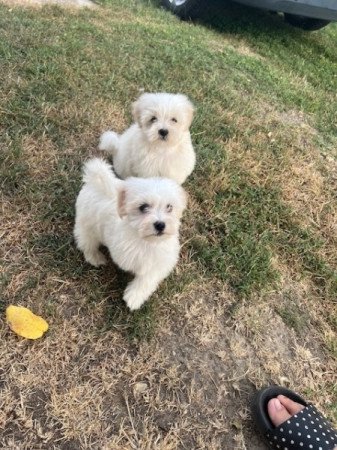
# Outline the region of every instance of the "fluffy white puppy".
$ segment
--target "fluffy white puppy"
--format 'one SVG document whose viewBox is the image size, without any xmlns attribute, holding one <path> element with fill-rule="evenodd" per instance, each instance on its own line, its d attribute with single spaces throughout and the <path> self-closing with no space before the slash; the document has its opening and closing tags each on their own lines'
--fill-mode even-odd
<svg viewBox="0 0 337 450">
<path fill-rule="evenodd" d="M 155 290 L 160 282 L 167 277 L 177 263 L 180 249 L 179 240 L 179 228 L 181 215 L 186 206 L 186 195 L 183 189 L 173 180 L 162 178 L 129 178 L 125 181 L 117 179 L 113 173 L 111 166 L 101 159 L 95 158 L 87 162 L 84 167 L 83 185 L 76 202 L 76 216 L 74 233 L 78 248 L 83 251 L 86 261 L 97 267 L 106 263 L 106 259 L 99 249 L 101 244 L 107 247 L 114 262 L 122 269 L 134 273 L 136 277 L 128 284 L 123 297 L 130 310 L 137 310 Z"/>
<path fill-rule="evenodd" d="M 164 93 L 143 93 L 133 105 L 133 117 L 135 122 L 121 136 L 111 130 L 103 133 L 100 139 L 99 149 L 107 151 L 113 155 L 113 162 L 116 173 L 122 178 L 133 176 L 142 177 L 154 177 L 158 176 L 170 178 L 182 184 L 195 168 L 195 154 L 192 144 L 189 130 L 193 117 L 194 109 L 192 104 L 185 95 Z"/>
</svg>

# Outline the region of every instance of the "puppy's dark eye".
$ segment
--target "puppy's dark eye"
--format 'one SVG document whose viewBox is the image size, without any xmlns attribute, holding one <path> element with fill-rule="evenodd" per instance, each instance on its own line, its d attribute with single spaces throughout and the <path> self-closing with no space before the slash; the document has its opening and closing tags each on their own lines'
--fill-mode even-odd
<svg viewBox="0 0 337 450">
<path fill-rule="evenodd" d="M 147 212 L 148 208 L 149 210 L 150 205 L 146 203 L 142 204 L 140 207 L 139 205 L 139 210 L 143 213 Z"/>
<path fill-rule="evenodd" d="M 172 212 L 173 208 L 174 207 L 170 204 L 168 204 L 167 207 L 167 212 L 170 212 L 168 213 Z"/>
<path fill-rule="evenodd" d="M 150 120 L 150 123 L 152 123 L 156 122 L 157 118 L 154 116 L 152 116 Z"/>
<path fill-rule="evenodd" d="M 176 118 L 172 118 L 171 121 L 175 123 L 177 123 L 177 119 Z"/>
</svg>

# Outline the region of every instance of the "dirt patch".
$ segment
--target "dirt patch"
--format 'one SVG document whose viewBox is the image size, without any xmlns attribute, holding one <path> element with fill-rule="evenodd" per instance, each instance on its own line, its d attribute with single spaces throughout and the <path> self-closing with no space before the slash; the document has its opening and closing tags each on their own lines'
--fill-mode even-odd
<svg viewBox="0 0 337 450">
<path fill-rule="evenodd" d="M 135 448 L 184 449 L 188 448 L 219 449 L 224 448 L 261 450 L 266 448 L 256 435 L 250 417 L 249 408 L 250 398 L 255 389 L 272 382 L 289 385 L 300 391 L 303 385 L 315 387 L 324 359 L 317 361 L 317 349 L 311 350 L 309 339 L 305 342 L 286 326 L 272 307 L 274 300 L 257 305 L 237 304 L 232 294 L 221 284 L 200 283 L 200 288 L 186 291 L 162 304 L 158 304 L 158 327 L 155 338 L 148 342 L 131 342 L 118 330 L 98 332 L 106 321 L 106 301 L 90 306 L 85 299 L 70 291 L 68 282 L 58 288 L 58 304 L 50 316 L 51 330 L 44 340 L 34 343 L 20 341 L 5 328 L 1 332 L 2 341 L 7 343 L 1 355 L 3 371 L 3 387 L 0 394 L 3 407 L 1 426 L 4 430 L 0 443 L 6 448 L 14 443 L 27 442 L 31 447 L 39 448 L 57 441 L 62 448 L 80 447 L 89 448 Z M 44 293 L 52 289 L 45 286 Z"/>
</svg>

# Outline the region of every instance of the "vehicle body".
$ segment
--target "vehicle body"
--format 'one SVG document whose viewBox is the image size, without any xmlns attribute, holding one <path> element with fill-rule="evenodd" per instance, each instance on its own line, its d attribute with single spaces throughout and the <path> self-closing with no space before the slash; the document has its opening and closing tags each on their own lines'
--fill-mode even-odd
<svg viewBox="0 0 337 450">
<path fill-rule="evenodd" d="M 235 0 L 238 2 L 243 4 L 273 11 L 282 12 L 310 18 L 321 19 L 329 21 L 337 21 L 337 0 Z"/>
<path fill-rule="evenodd" d="M 233 0 L 235 2 L 250 6 L 277 12 L 283 12 L 286 21 L 291 24 L 307 30 L 315 30 L 323 27 L 332 21 L 337 21 L 337 0 Z M 212 2 L 208 0 L 162 0 L 163 5 L 182 18 L 193 18 L 200 14 L 205 7 Z"/>
</svg>

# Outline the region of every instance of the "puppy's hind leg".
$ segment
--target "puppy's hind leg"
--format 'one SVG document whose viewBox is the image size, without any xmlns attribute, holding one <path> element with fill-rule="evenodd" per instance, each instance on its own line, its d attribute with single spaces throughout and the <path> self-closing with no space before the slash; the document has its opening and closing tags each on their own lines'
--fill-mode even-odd
<svg viewBox="0 0 337 450">
<path fill-rule="evenodd" d="M 102 151 L 106 151 L 114 156 L 118 150 L 119 146 L 119 135 L 116 133 L 112 131 L 106 131 L 101 135 L 99 144 L 98 148 Z"/>
<path fill-rule="evenodd" d="M 92 265 L 98 267 L 107 263 L 107 259 L 99 249 L 100 242 L 93 237 L 93 233 L 86 229 L 82 227 L 76 226 L 74 233 L 77 246 L 83 253 L 86 261 Z"/>
</svg>

